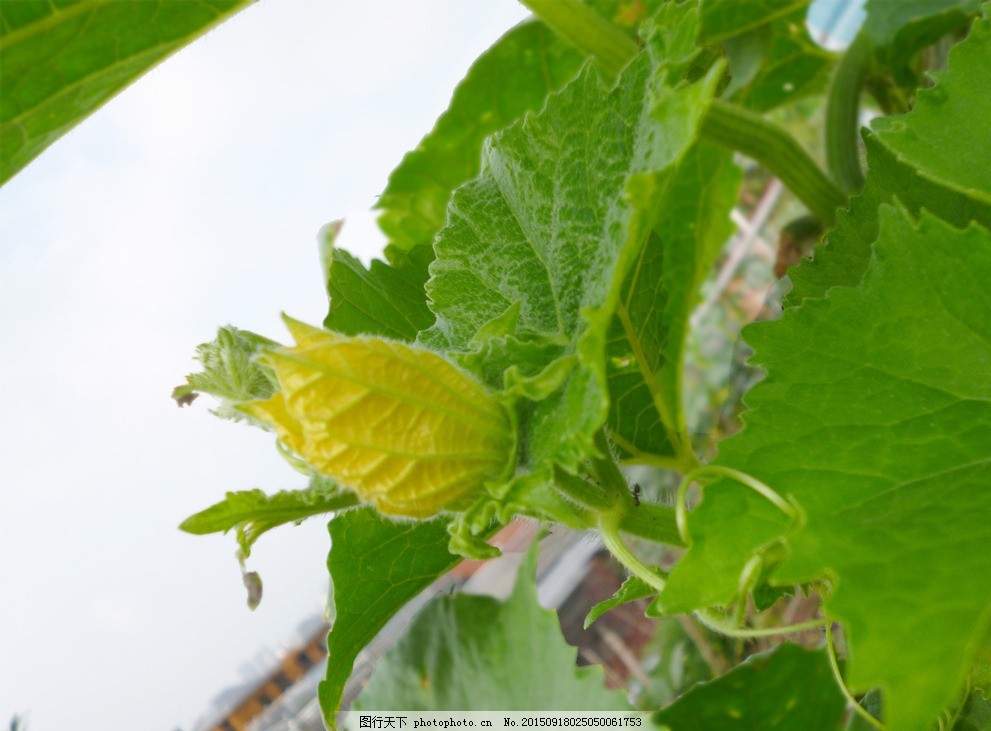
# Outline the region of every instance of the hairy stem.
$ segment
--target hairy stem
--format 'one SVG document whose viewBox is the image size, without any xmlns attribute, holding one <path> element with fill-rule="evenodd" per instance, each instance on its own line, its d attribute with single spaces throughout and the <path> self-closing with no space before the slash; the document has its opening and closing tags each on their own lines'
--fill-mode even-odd
<svg viewBox="0 0 991 731">
<path fill-rule="evenodd" d="M 858 116 L 860 94 L 873 51 L 873 45 L 866 32 L 861 31 L 843 55 L 834 73 L 828 95 L 825 130 L 827 164 L 832 175 L 843 189 L 852 192 L 860 189 L 864 181 L 858 154 L 858 135 L 859 131 Z"/>
<path fill-rule="evenodd" d="M 615 503 L 615 496 L 589 481 L 555 466 L 554 471 L 554 486 L 556 490 L 567 498 L 586 508 L 598 511 L 611 509 Z"/>
<path fill-rule="evenodd" d="M 620 71 L 640 50 L 634 41 L 615 26 L 579 0 L 520 0 L 523 5 L 529 9 L 563 39 L 580 50 L 595 57 L 606 71 L 613 76 L 618 75 Z"/>
<path fill-rule="evenodd" d="M 834 223 L 836 209 L 846 205 L 846 195 L 833 183 L 795 139 L 784 130 L 759 115 L 732 104 L 714 99 L 701 123 L 701 133 L 706 139 L 739 152 L 755 160 L 768 169 L 828 227 Z"/>
<path fill-rule="evenodd" d="M 644 501 L 637 506 L 629 507 L 619 519 L 619 530 L 628 534 L 656 542 L 679 547 L 685 546 L 677 529 L 674 509 L 669 506 Z"/>
</svg>

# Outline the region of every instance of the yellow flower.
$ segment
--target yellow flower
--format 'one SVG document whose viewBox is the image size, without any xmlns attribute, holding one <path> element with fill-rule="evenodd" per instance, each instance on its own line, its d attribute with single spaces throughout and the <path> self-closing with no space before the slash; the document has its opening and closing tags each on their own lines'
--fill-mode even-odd
<svg viewBox="0 0 991 731">
<path fill-rule="evenodd" d="M 512 468 L 514 435 L 511 420 L 504 406 L 473 377 L 432 351 L 376 337 L 349 337 L 287 320 L 297 346 L 271 351 L 264 360 L 276 373 L 281 389 L 269 400 L 244 403 L 242 410 L 273 427 L 285 445 L 321 473 L 332 477 L 386 514 L 426 519 L 442 510 L 455 511 L 466 508 L 481 494 L 485 481 L 504 476 Z"/>
</svg>

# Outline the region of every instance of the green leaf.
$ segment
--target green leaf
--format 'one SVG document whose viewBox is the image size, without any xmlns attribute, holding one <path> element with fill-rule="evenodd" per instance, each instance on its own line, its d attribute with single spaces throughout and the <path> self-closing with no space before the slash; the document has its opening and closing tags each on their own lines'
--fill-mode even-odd
<svg viewBox="0 0 991 731">
<path fill-rule="evenodd" d="M 670 9 L 675 25 L 670 38 L 658 30 L 648 42 L 648 49 L 627 66 L 616 85 L 609 89 L 590 65 L 540 112 L 495 135 L 485 149 L 481 175 L 460 188 L 452 198 L 448 225 L 438 234 L 427 292 L 438 320 L 419 340 L 437 349 L 466 350 L 481 328 L 514 306 L 519 306 L 518 333 L 547 337 L 567 347 L 566 357 L 577 354 L 577 363 L 557 394 L 537 405 L 533 418 L 541 427 L 533 430 L 527 453 L 536 465 L 557 461 L 572 468 L 591 448 L 591 436 L 606 420 L 605 335 L 627 273 L 644 242 L 663 191 L 665 178 L 696 139 L 697 125 L 715 91 L 721 68 L 713 68 L 697 85 L 681 82 L 684 65 L 695 53 L 693 8 L 681 5 Z"/>
<path fill-rule="evenodd" d="M 797 729 L 804 731 L 836 731 L 844 714 L 845 700 L 837 687 L 824 651 L 809 651 L 792 644 L 782 644 L 771 652 L 750 657 L 747 661 L 717 679 L 696 685 L 672 704 L 655 715 L 654 721 L 674 731 L 747 730 L 752 729 L 790 731 Z"/>
<path fill-rule="evenodd" d="M 388 255 L 391 261 L 402 251 L 408 251 L 418 245 L 428 245 L 445 222 L 447 205 L 453 190 L 479 172 L 482 143 L 487 136 L 511 123 L 528 111 L 540 109 L 549 93 L 558 89 L 574 76 L 584 59 L 539 22 L 525 22 L 510 31 L 477 59 L 455 91 L 450 106 L 438 120 L 435 127 L 393 172 L 378 202 L 380 226 L 389 238 Z"/>
<path fill-rule="evenodd" d="M 258 489 L 248 491 L 228 492 L 224 500 L 186 519 L 179 527 L 189 533 L 199 535 L 221 532 L 225 533 L 233 528 L 237 529 L 238 542 L 244 557 L 249 556 L 252 545 L 264 533 L 273 528 L 290 522 L 297 523 L 310 516 L 339 510 L 356 505 L 357 499 L 353 494 L 342 490 L 329 479 L 321 476 L 314 476 L 306 489 L 282 491 L 270 496 Z"/>
<path fill-rule="evenodd" d="M 250 0 L 187 0 L 181 3 L 159 0 L 96 2 L 81 0 L 21 0 L 3 3 L 0 12 L 0 137 L 4 141 L 0 153 L 0 184 L 5 182 L 61 136 L 146 71 L 246 5 Z"/>
<path fill-rule="evenodd" d="M 855 286 L 863 275 L 871 258 L 871 245 L 877 235 L 877 209 L 882 204 L 897 201 L 915 216 L 923 207 L 960 228 L 974 221 L 991 228 L 991 175 L 977 161 L 991 157 L 991 143 L 984 132 L 984 119 L 991 117 L 991 102 L 979 80 L 991 76 L 991 20 L 976 20 L 968 38 L 952 49 L 947 72 L 936 75 L 936 86 L 918 92 L 914 110 L 906 115 L 876 120 L 866 138 L 869 174 L 863 193 L 851 199 L 850 208 L 838 214 L 836 229 L 828 236 L 828 245 L 817 247 L 814 259 L 790 271 L 793 288 L 788 300 L 795 303 L 809 297 L 822 297 L 831 285 Z"/>
<path fill-rule="evenodd" d="M 348 335 L 377 335 L 409 342 L 414 340 L 418 332 L 431 324 L 435 318 L 427 306 L 424 285 L 428 277 L 427 266 L 433 254 L 428 247 L 418 246 L 409 252 L 394 252 L 392 265 L 374 259 L 367 270 L 357 258 L 346 251 L 334 248 L 334 241 L 343 223 L 338 221 L 325 226 L 320 235 L 321 251 L 330 303 L 330 310 L 323 323 L 326 328 Z"/>
<path fill-rule="evenodd" d="M 619 711 L 632 709 L 622 693 L 605 689 L 601 667 L 575 667 L 576 650 L 565 643 L 556 614 L 539 606 L 535 581 L 537 551 L 534 545 L 520 567 L 513 592 L 505 602 L 482 596 L 463 595 L 438 597 L 420 613 L 400 642 L 383 657 L 365 690 L 355 703 L 355 710 L 457 710 L 464 711 L 503 710 Z"/>
<path fill-rule="evenodd" d="M 866 16 L 863 27 L 883 59 L 899 82 L 905 84 L 922 81 L 911 67 L 913 58 L 917 52 L 948 34 L 964 29 L 980 9 L 983 0 L 901 0 L 894 2 L 887 0 L 868 0 L 865 6 Z"/>
<path fill-rule="evenodd" d="M 602 615 L 614 608 L 627 603 L 650 597 L 656 594 L 656 590 L 637 577 L 631 577 L 626 579 L 614 595 L 608 599 L 600 602 L 592 607 L 585 618 L 584 625 L 586 629 Z"/>
<path fill-rule="evenodd" d="M 181 406 L 190 403 L 200 393 L 208 394 L 220 399 L 221 405 L 214 413 L 219 416 L 236 420 L 243 418 L 244 414 L 232 408 L 236 404 L 257 399 L 270 398 L 276 389 L 276 378 L 271 368 L 259 361 L 259 357 L 265 348 L 276 346 L 276 342 L 252 332 L 228 326 L 219 329 L 215 341 L 197 346 L 196 359 L 202 364 L 203 372 L 187 375 L 185 384 L 174 388 L 172 396 Z"/>
<path fill-rule="evenodd" d="M 432 351 L 376 337 L 348 337 L 286 319 L 297 345 L 268 351 L 266 361 L 277 373 L 280 390 L 266 401 L 253 401 L 239 406 L 240 410 L 275 429 L 282 443 L 321 474 L 332 477 L 386 514 L 425 519 L 442 511 L 458 511 L 469 507 L 484 491 L 485 481 L 504 479 L 514 463 L 515 430 L 509 414 L 498 399 L 473 377 Z"/>
<path fill-rule="evenodd" d="M 968 695 L 961 712 L 960 717 L 956 724 L 952 727 L 954 731 L 991 731 L 991 699 L 986 698 L 981 692 L 975 691 Z"/>
<path fill-rule="evenodd" d="M 442 522 L 397 523 L 383 517 L 372 509 L 363 508 L 343 513 L 330 522 L 331 549 L 327 563 L 333 586 L 334 622 L 328 638 L 328 661 L 326 678 L 320 683 L 318 694 L 325 721 L 331 729 L 335 728 L 342 694 L 358 653 L 369 643 L 399 609 L 462 559 L 447 552 L 448 535 Z"/>
<path fill-rule="evenodd" d="M 919 170 L 921 177 L 984 205 L 991 205 L 991 167 L 982 162 L 991 152 L 991 139 L 981 131 L 991 104 L 984 81 L 991 76 L 991 54 L 987 51 L 991 42 L 991 21 L 984 20 L 976 23 L 967 42 L 959 44 L 953 51 L 951 71 L 934 74 L 937 86 L 918 93 L 910 121 L 896 118 L 880 118 L 872 125 L 885 144 L 897 157 L 899 162 Z M 961 134 L 963 126 L 978 127 L 973 134 Z"/>
<path fill-rule="evenodd" d="M 806 21 L 808 1 L 758 2 L 751 0 L 705 0 L 702 4 L 702 40 L 722 46 L 728 56 L 730 81 L 724 95 L 752 109 L 765 111 L 821 91 L 826 86 L 836 56 L 815 43 L 809 35 Z"/>
<path fill-rule="evenodd" d="M 718 43 L 728 39 L 748 33 L 765 26 L 780 18 L 789 16 L 809 5 L 809 0 L 702 0 L 701 5 L 702 31 L 702 40 L 711 43 Z"/>
<path fill-rule="evenodd" d="M 991 527 L 985 517 L 991 509 L 991 382 L 984 378 L 991 356 L 991 234 L 976 225 L 961 231 L 924 212 L 915 224 L 903 212 L 885 206 L 870 266 L 857 287 L 833 287 L 826 296 L 785 311 L 781 321 L 751 326 L 746 335 L 769 376 L 749 394 L 744 431 L 721 444 L 718 463 L 747 472 L 802 507 L 804 526 L 793 526 L 765 500 L 735 484 L 720 481 L 706 486 L 702 503 L 688 520 L 693 545 L 672 572 L 661 602 L 667 612 L 730 602 L 748 557 L 785 537 L 787 556 L 769 574 L 774 583 L 793 584 L 830 576 L 834 590 L 825 603 L 828 614 L 845 622 L 849 654 L 848 682 L 855 692 L 879 686 L 885 691 L 885 714 L 892 729 L 925 729 L 944 706 L 952 705 L 983 635 L 991 601 L 987 576 L 991 575 Z"/>
<path fill-rule="evenodd" d="M 964 15 L 976 13 L 980 8 L 982 0 L 901 0 L 894 2 L 887 0 L 867 0 L 865 7 L 866 16 L 863 26 L 876 44 L 882 46 L 894 45 L 899 34 L 914 26 L 936 23 L 941 15 L 954 13 Z"/>
<path fill-rule="evenodd" d="M 826 87 L 837 55 L 824 49 L 811 39 L 805 20 L 807 10 L 804 4 L 789 15 L 778 18 L 769 24 L 722 42 L 730 60 L 730 72 L 733 77 L 725 94 L 751 109 L 766 111 L 822 91 Z"/>
<path fill-rule="evenodd" d="M 740 175 L 730 152 L 709 143 L 699 142 L 691 148 L 672 176 L 657 205 L 658 214 L 652 232 L 627 277 L 622 297 L 610 329 L 608 346 L 610 407 L 609 426 L 612 438 L 632 458 L 647 462 L 652 457 L 672 457 L 677 453 L 672 444 L 686 429 L 682 398 L 682 372 L 689 317 L 698 300 L 699 289 L 733 229 L 729 213 L 736 201 Z"/>
</svg>

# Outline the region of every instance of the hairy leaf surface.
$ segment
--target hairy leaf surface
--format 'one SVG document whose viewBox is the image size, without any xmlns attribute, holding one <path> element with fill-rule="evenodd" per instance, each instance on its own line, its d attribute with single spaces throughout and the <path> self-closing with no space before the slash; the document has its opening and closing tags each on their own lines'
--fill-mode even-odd
<svg viewBox="0 0 991 731">
<path fill-rule="evenodd" d="M 747 558 L 784 535 L 789 553 L 772 575 L 777 583 L 792 584 L 829 576 L 835 589 L 825 604 L 830 615 L 844 621 L 849 642 L 849 683 L 859 692 L 879 684 L 885 691 L 885 710 L 892 729 L 922 729 L 956 697 L 991 608 L 991 551 L 991 524 L 986 520 L 991 504 L 991 382 L 986 378 L 991 356 L 991 234 L 976 226 L 961 231 L 924 212 L 916 225 L 901 211 L 885 206 L 871 264 L 857 288 L 835 287 L 824 297 L 787 310 L 780 321 L 750 327 L 747 337 L 768 377 L 749 394 L 745 431 L 721 444 L 718 463 L 743 470 L 796 501 L 804 513 L 804 525 L 796 527 L 766 501 L 735 483 L 717 482 L 706 486 L 702 503 L 689 521 L 693 546 L 672 573 L 662 599 L 665 610 L 678 611 L 732 600 Z"/>
<path fill-rule="evenodd" d="M 400 642 L 383 657 L 366 689 L 355 703 L 355 710 L 458 710 L 465 711 L 500 710 L 618 711 L 632 709 L 620 691 L 606 690 L 601 667 L 575 667 L 576 650 L 564 641 L 556 613 L 539 606 L 535 578 L 537 552 L 535 546 L 521 565 L 512 594 L 504 603 L 490 597 L 465 595 L 438 597 L 420 613 Z"/>
<path fill-rule="evenodd" d="M 626 276 L 647 236 L 668 175 L 694 141 L 699 118 L 714 93 L 720 69 L 714 69 L 695 85 L 681 82 L 684 65 L 694 54 L 695 18 L 690 7 L 671 8 L 671 34 L 655 33 L 642 53 L 626 68 L 613 88 L 607 87 L 593 66 L 588 66 L 562 92 L 551 97 L 544 109 L 494 136 L 485 148 L 481 175 L 456 191 L 449 208 L 449 223 L 439 234 L 427 289 L 438 322 L 420 340 L 439 349 L 464 350 L 486 324 L 502 317 L 510 308 L 518 308 L 517 331 L 558 341 L 578 358 L 561 390 L 537 405 L 528 453 L 535 463 L 555 461 L 571 466 L 591 450 L 591 436 L 606 417 L 605 334 Z"/>
<path fill-rule="evenodd" d="M 186 376 L 186 383 L 175 388 L 171 396 L 181 405 L 191 403 L 201 392 L 219 398 L 222 405 L 212 413 L 223 418 L 240 419 L 245 415 L 233 408 L 236 404 L 255 399 L 270 398 L 276 389 L 276 380 L 274 372 L 258 360 L 263 349 L 276 346 L 276 342 L 255 333 L 230 326 L 219 328 L 215 341 L 197 346 L 195 358 L 201 363 L 202 371 Z"/>
<path fill-rule="evenodd" d="M 188 0 L 181 2 L 146 0 L 139 2 L 88 2 L 84 0 L 20 0 L 1 4 L 0 11 L 0 99 L 0 184 L 5 182 L 61 136 L 146 71 L 246 5 L 251 0 Z"/>
<path fill-rule="evenodd" d="M 764 731 L 835 731 L 839 729 L 846 702 L 837 687 L 824 651 L 810 651 L 793 644 L 783 644 L 770 652 L 750 657 L 747 661 L 717 679 L 694 686 L 672 704 L 655 715 L 654 720 L 672 731 L 708 731 L 715 729 L 730 731 L 757 729 Z"/>
<path fill-rule="evenodd" d="M 356 505 L 357 499 L 353 494 L 342 490 L 332 481 L 321 476 L 314 476 L 306 489 L 281 491 L 273 495 L 268 495 L 260 489 L 246 491 L 228 492 L 224 500 L 187 518 L 179 527 L 186 532 L 199 535 L 228 531 L 233 528 L 237 529 L 238 542 L 244 557 L 249 556 L 252 546 L 262 534 L 275 527 L 289 523 L 297 523 L 310 516 L 341 510 Z"/>
<path fill-rule="evenodd" d="M 529 110 L 539 110 L 549 93 L 561 88 L 577 71 L 584 59 L 541 23 L 529 20 L 511 30 L 477 59 L 455 91 L 449 109 L 438 119 L 435 127 L 393 172 L 377 206 L 382 212 L 378 223 L 389 238 L 388 254 L 391 260 L 401 251 L 408 251 L 419 244 L 429 246 L 435 234 L 445 223 L 447 203 L 453 190 L 479 172 L 482 141 L 489 135 L 513 122 Z"/>
</svg>

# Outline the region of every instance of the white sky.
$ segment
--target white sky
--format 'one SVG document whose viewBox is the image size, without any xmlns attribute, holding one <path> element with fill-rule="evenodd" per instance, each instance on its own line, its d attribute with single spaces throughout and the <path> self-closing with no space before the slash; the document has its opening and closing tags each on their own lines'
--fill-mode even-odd
<svg viewBox="0 0 991 731">
<path fill-rule="evenodd" d="M 315 232 L 330 219 L 358 214 L 345 229 L 342 244 L 367 259 L 382 247 L 368 210 L 396 163 L 430 128 L 473 58 L 526 14 L 514 0 L 384 0 L 362 3 L 262 0 L 139 80 L 0 189 L 0 381 L 5 389 L 0 418 L 0 569 L 0 723 L 27 711 L 30 729 L 189 729 L 219 691 L 239 681 L 241 668 L 259 652 L 292 637 L 297 623 L 321 610 L 327 586 L 325 525 L 318 519 L 263 536 L 248 563 L 265 581 L 265 598 L 256 613 L 247 610 L 231 537 L 193 537 L 176 530 L 181 519 L 221 499 L 225 490 L 300 487 L 303 480 L 279 459 L 268 434 L 210 417 L 204 400 L 180 411 L 168 395 L 191 369 L 193 348 L 226 322 L 284 340 L 279 311 L 318 324 L 327 307 L 316 253 Z"/>
</svg>

